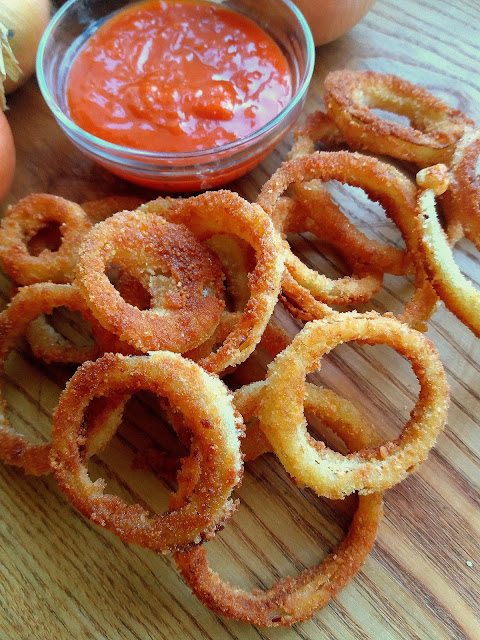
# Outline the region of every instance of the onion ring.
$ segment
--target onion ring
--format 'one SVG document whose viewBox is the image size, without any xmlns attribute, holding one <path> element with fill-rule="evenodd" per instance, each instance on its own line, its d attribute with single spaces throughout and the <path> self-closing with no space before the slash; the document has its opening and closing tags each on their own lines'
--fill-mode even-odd
<svg viewBox="0 0 480 640">
<path fill-rule="evenodd" d="M 293 190 L 300 202 L 307 211 L 303 216 L 307 224 L 312 224 L 311 232 L 325 240 L 340 251 L 348 247 L 348 255 L 362 264 L 374 265 L 376 269 L 398 275 L 405 275 L 409 260 L 404 251 L 369 238 L 355 226 L 334 202 L 321 181 L 316 180 L 307 184 L 297 183 L 292 185 Z M 319 111 L 310 115 L 302 127 L 295 132 L 295 141 L 287 159 L 290 160 L 296 157 L 313 153 L 318 143 L 328 147 L 337 146 L 344 141 L 339 131 L 327 114 Z"/>
<path fill-rule="evenodd" d="M 383 273 L 375 267 L 360 263 L 345 251 L 345 247 L 338 241 L 330 242 L 334 235 L 333 228 L 328 223 L 319 225 L 311 217 L 311 209 L 304 200 L 298 201 L 283 197 L 280 201 L 282 210 L 280 215 L 277 206 L 274 215 L 276 219 L 276 228 L 284 235 L 309 231 L 315 235 L 333 246 L 352 271 L 352 275 L 333 280 L 306 266 L 292 251 L 288 243 L 284 243 L 286 269 L 282 285 L 283 292 L 297 298 L 302 297 L 303 291 L 308 292 L 315 298 L 328 305 L 348 305 L 366 302 L 382 289 L 383 281 Z M 324 197 L 330 199 L 330 206 L 336 209 L 342 217 L 346 218 L 331 200 L 327 191 L 322 185 L 315 200 L 315 208 L 318 212 L 321 208 L 323 216 L 325 209 L 321 203 Z M 328 222 L 335 224 L 331 216 Z M 304 185 L 298 185 L 300 189 Z"/>
<path fill-rule="evenodd" d="M 116 351 L 126 354 L 131 354 L 132 348 L 111 334 L 98 323 L 75 285 L 57 285 L 61 288 L 55 294 L 56 302 L 55 307 L 66 307 L 72 311 L 78 311 L 89 324 L 94 342 L 93 346 L 77 346 L 57 331 L 48 321 L 44 313 L 35 318 L 29 325 L 25 332 L 25 336 L 30 345 L 34 356 L 48 363 L 82 363 L 87 360 L 94 360 L 107 351 Z M 46 295 L 52 295 L 49 290 Z"/>
<path fill-rule="evenodd" d="M 443 368 L 433 344 L 425 337 L 392 317 L 379 316 L 375 313 L 361 314 L 350 312 L 309 323 L 269 367 L 265 392 L 258 413 L 260 425 L 283 465 L 300 486 L 308 486 L 319 494 L 331 498 L 342 498 L 356 490 L 363 494 L 388 488 L 404 478 L 426 458 L 446 420 L 449 401 L 448 386 Z M 378 447 L 363 449 L 354 454 L 343 456 L 314 442 L 307 434 L 303 408 L 306 374 L 318 368 L 322 356 L 344 341 L 360 341 L 364 344 L 386 344 L 409 359 L 420 384 L 420 395 L 408 421 L 399 437 Z"/>
<path fill-rule="evenodd" d="M 4 366 L 9 354 L 13 350 L 18 339 L 25 334 L 31 322 L 41 313 L 50 313 L 55 307 L 64 306 L 78 310 L 89 319 L 89 310 L 78 290 L 72 285 L 60 285 L 52 283 L 40 283 L 21 288 L 0 316 L 0 373 L 4 373 Z M 40 475 L 50 472 L 49 454 L 51 444 L 35 445 L 25 436 L 15 432 L 8 418 L 6 401 L 0 392 L 0 457 L 5 463 L 22 467 L 27 474 Z M 82 352 L 82 356 L 87 355 L 93 357 L 97 355 L 96 351 L 100 348 L 95 346 L 95 352 Z"/>
<path fill-rule="evenodd" d="M 283 164 L 265 184 L 260 193 L 258 202 L 270 215 L 274 215 L 275 208 L 279 198 L 289 185 L 296 183 L 309 182 L 313 179 L 329 180 L 334 179 L 363 188 L 371 198 L 380 202 L 385 208 L 387 214 L 399 228 L 415 266 L 415 292 L 412 300 L 407 303 L 402 319 L 411 326 L 425 331 L 425 323 L 436 309 L 438 300 L 426 276 L 417 248 L 418 241 L 415 221 L 415 206 L 416 188 L 412 183 L 393 167 L 374 158 L 357 153 L 339 152 L 317 152 L 306 156 L 301 156 Z M 288 299 L 302 309 L 302 299 L 309 298 L 309 312 L 313 312 L 316 302 L 310 291 L 297 282 L 292 274 L 292 281 L 287 282 L 284 276 L 284 290 Z M 325 316 L 325 309 L 321 305 L 317 318 Z M 287 255 L 286 264 L 289 272 L 289 259 Z"/>
<path fill-rule="evenodd" d="M 177 565 L 187 583 L 197 597 L 216 613 L 245 622 L 266 627 L 291 625 L 308 619 L 320 608 L 329 602 L 350 580 L 363 564 L 374 543 L 378 526 L 382 515 L 382 493 L 366 496 L 361 496 L 348 533 L 342 542 L 316 567 L 302 571 L 298 576 L 281 579 L 268 591 L 255 590 L 249 593 L 224 581 L 210 569 L 205 548 L 193 548 L 174 555 Z M 308 384 L 304 407 L 319 417 L 346 442 L 351 449 L 373 446 L 379 441 L 377 435 L 350 405 L 341 417 L 325 408 L 328 404 L 325 400 L 326 394 L 335 400 L 332 404 L 339 408 L 343 406 L 340 399 L 332 393 Z M 265 387 L 265 383 L 259 382 L 237 391 L 235 403 L 238 409 L 245 412 L 245 420 L 257 405 Z"/>
<path fill-rule="evenodd" d="M 182 549 L 210 538 L 236 508 L 230 497 L 233 488 L 240 482 L 243 470 L 239 441 L 243 426 L 240 416 L 233 408 L 231 395 L 220 380 L 208 374 L 196 364 L 171 352 L 156 351 L 148 356 L 125 357 L 118 354 L 107 354 L 94 363 L 88 362 L 81 366 L 67 384 L 54 416 L 51 464 L 60 487 L 75 507 L 94 522 L 114 532 L 125 542 L 133 542 L 162 553 Z M 145 388 L 168 398 L 174 407 L 183 413 L 190 429 L 195 435 L 195 448 L 202 460 L 199 480 L 185 505 L 180 509 L 151 517 L 141 505 L 128 505 L 118 497 L 103 493 L 104 483 L 98 480 L 94 483 L 89 478 L 82 453 L 83 416 L 91 399 L 118 392 L 129 394 Z"/>
<path fill-rule="evenodd" d="M 49 281 L 60 283 L 68 283 L 73 279 L 78 250 L 86 232 L 92 227 L 81 206 L 62 198 L 47 194 L 33 194 L 23 199 L 8 210 L 1 224 L 0 258 L 5 272 L 17 282 L 23 285 Z M 30 255 L 28 241 L 51 222 L 59 223 L 62 240 L 58 251 L 51 251 L 46 248 L 38 256 Z"/>
<path fill-rule="evenodd" d="M 328 113 L 337 126 L 348 143 L 354 147 L 410 161 L 422 167 L 441 162 L 449 162 L 466 126 L 473 125 L 472 121 L 462 112 L 451 107 L 424 89 L 394 75 L 377 73 L 370 71 L 354 71 L 344 70 L 329 73 L 325 80 L 325 103 Z M 411 121 L 411 126 L 405 126 L 377 116 L 371 109 L 383 109 L 406 117 Z"/>
<path fill-rule="evenodd" d="M 75 282 L 84 296 L 93 314 L 104 327 L 141 351 L 164 349 L 180 352 L 196 347 L 212 334 L 219 322 L 224 305 L 221 266 L 211 253 L 197 241 L 192 233 L 182 225 L 169 223 L 159 216 L 138 210 L 134 212 L 121 212 L 96 225 L 86 238 L 80 251 Z M 105 272 L 110 260 L 116 263 L 139 281 L 152 297 L 152 308 L 143 310 L 126 302 L 110 282 Z"/>
<path fill-rule="evenodd" d="M 199 360 L 199 364 L 206 370 L 212 373 L 218 373 L 245 360 L 254 350 L 272 313 L 278 298 L 284 262 L 280 238 L 275 232 L 271 221 L 262 208 L 243 199 L 235 193 L 223 190 L 219 190 L 182 200 L 167 199 L 169 206 L 162 200 L 152 202 L 142 206 L 139 211 L 149 211 L 163 216 L 172 223 L 184 223 L 195 235 L 202 242 L 214 235 L 228 233 L 245 241 L 254 249 L 256 258 L 255 268 L 249 275 L 250 297 L 239 321 L 217 351 Z"/>
<path fill-rule="evenodd" d="M 436 213 L 435 202 L 435 196 L 433 190 L 419 190 L 418 199 L 418 211 L 417 220 L 420 246 L 425 268 L 437 293 L 450 311 L 456 315 L 476 336 L 480 338 L 480 293 L 464 276 L 455 262 L 446 237 L 441 227 Z"/>
<path fill-rule="evenodd" d="M 468 130 L 458 144 L 451 163 L 450 170 L 452 179 L 449 188 L 444 194 L 441 199 L 444 215 L 448 222 L 446 233 L 450 246 L 464 234 L 480 251 L 480 181 L 478 171 L 478 166 L 480 155 L 480 129 L 476 130 Z M 462 228 L 452 240 L 452 234 L 448 227 L 456 225 Z M 426 189 L 430 185 L 423 185 Z"/>
</svg>

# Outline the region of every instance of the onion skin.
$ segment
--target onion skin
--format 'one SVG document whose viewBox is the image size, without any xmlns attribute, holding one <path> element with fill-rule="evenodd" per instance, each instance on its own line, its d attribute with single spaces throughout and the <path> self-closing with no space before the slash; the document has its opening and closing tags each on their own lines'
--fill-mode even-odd
<svg viewBox="0 0 480 640">
<path fill-rule="evenodd" d="M 14 175 L 16 159 L 15 148 L 12 133 L 7 119 L 4 113 L 0 110 L 0 204 L 4 200 L 10 188 Z"/>
<path fill-rule="evenodd" d="M 35 69 L 36 53 L 41 37 L 50 19 L 51 10 L 49 0 L 0 0 L 0 20 L 13 34 L 9 41 L 10 45 L 22 71 L 20 79 L 15 82 L 8 77 L 3 85 L 6 94 L 10 93 L 19 87 L 31 76 Z"/>
</svg>

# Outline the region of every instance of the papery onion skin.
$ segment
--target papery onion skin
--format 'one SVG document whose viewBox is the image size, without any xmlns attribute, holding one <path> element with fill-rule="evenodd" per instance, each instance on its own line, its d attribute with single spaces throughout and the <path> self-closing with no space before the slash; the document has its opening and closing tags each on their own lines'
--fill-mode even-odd
<svg viewBox="0 0 480 640">
<path fill-rule="evenodd" d="M 22 71 L 20 78 L 16 81 L 7 78 L 4 84 L 5 93 L 9 94 L 22 85 L 33 73 L 35 69 L 36 53 L 41 37 L 50 19 L 50 5 L 48 0 L 3 0 L 0 4 L 0 20 L 12 34 L 9 38 L 9 43 Z"/>
</svg>

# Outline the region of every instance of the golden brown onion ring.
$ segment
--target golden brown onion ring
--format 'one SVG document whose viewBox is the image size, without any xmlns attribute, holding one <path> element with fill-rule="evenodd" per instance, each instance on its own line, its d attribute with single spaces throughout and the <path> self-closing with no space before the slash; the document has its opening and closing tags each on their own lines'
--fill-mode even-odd
<svg viewBox="0 0 480 640">
<path fill-rule="evenodd" d="M 85 234 L 90 228 L 91 224 L 80 206 L 62 198 L 47 194 L 33 194 L 23 199 L 8 210 L 1 224 L 0 235 L 0 257 L 4 270 L 16 282 L 24 285 L 41 282 L 69 283 L 73 278 L 78 251 Z M 51 222 L 58 223 L 61 236 L 61 246 L 55 251 L 46 248 L 37 255 L 31 255 L 28 245 L 30 240 Z"/>
<path fill-rule="evenodd" d="M 269 368 L 266 387 L 258 413 L 260 425 L 283 465 L 300 486 L 308 486 L 319 494 L 331 498 L 341 498 L 355 491 L 365 494 L 388 488 L 403 479 L 426 458 L 446 420 L 449 401 L 449 393 L 444 371 L 434 346 L 427 338 L 392 317 L 380 316 L 374 313 L 362 314 L 349 312 L 307 324 L 288 347 L 276 358 Z M 386 344 L 410 360 L 414 372 L 420 383 L 419 398 L 400 436 L 395 440 L 384 443 L 380 446 L 361 450 L 354 454 L 344 456 L 318 444 L 307 433 L 303 407 L 305 391 L 305 376 L 319 367 L 322 356 L 339 344 L 349 341 L 359 341 L 363 344 Z"/>
<path fill-rule="evenodd" d="M 187 583 L 198 598 L 216 613 L 241 621 L 267 627 L 291 625 L 308 619 L 342 590 L 363 564 L 374 543 L 377 530 L 382 514 L 382 493 L 361 497 L 347 536 L 318 566 L 302 571 L 298 576 L 280 579 L 272 588 L 266 591 L 255 590 L 249 593 L 224 581 L 209 566 L 206 549 L 197 547 L 174 555 L 177 565 Z M 350 450 L 375 446 L 379 440 L 374 431 L 348 402 L 343 403 L 334 393 L 308 385 L 304 408 L 319 418 L 345 441 Z M 238 409 L 244 414 L 245 420 L 257 408 L 266 384 L 261 382 L 241 389 L 236 393 L 235 402 Z M 261 441 L 257 453 L 263 453 Z M 336 414 L 338 409 L 342 411 L 341 415 Z M 249 452 L 254 455 L 252 447 Z"/>
<path fill-rule="evenodd" d="M 409 265 L 404 251 L 369 238 L 355 226 L 333 201 L 329 193 L 320 180 L 316 180 L 309 183 L 294 183 L 292 188 L 299 201 L 307 211 L 303 215 L 307 229 L 339 250 L 349 254 L 350 258 L 364 264 L 372 265 L 378 270 L 399 275 L 404 274 Z M 339 145 L 345 146 L 344 140 L 336 126 L 326 113 L 318 111 L 309 115 L 305 123 L 294 132 L 295 141 L 286 159 L 290 160 L 296 157 L 313 153 L 319 144 L 328 151 L 338 150 Z"/>
<path fill-rule="evenodd" d="M 243 470 L 239 440 L 243 430 L 242 420 L 233 407 L 231 394 L 219 379 L 206 373 L 201 367 L 177 354 L 157 350 L 148 356 L 125 357 L 118 354 L 107 354 L 94 363 L 88 362 L 81 366 L 67 384 L 55 413 L 52 436 L 51 464 L 60 487 L 75 507 L 94 522 L 114 532 L 124 541 L 135 543 L 162 553 L 182 549 L 210 538 L 236 508 L 230 497 L 233 488 L 240 482 Z M 84 423 L 85 412 L 92 398 L 119 393 L 131 394 L 144 389 L 168 398 L 172 406 L 184 415 L 189 428 L 194 433 L 194 446 L 202 461 L 198 480 L 182 507 L 163 514 L 151 516 L 141 505 L 128 505 L 119 497 L 103 493 L 104 483 L 101 479 L 93 483 L 89 478 L 82 453 L 82 441 L 85 442 Z M 112 434 L 109 428 L 106 439 Z"/>
<path fill-rule="evenodd" d="M 279 237 L 274 231 L 272 222 L 260 206 L 248 202 L 233 192 L 219 190 L 183 200 L 172 200 L 167 198 L 168 206 L 161 200 L 144 205 L 138 211 L 150 211 L 163 216 L 171 222 L 185 224 L 201 242 L 217 234 L 229 233 L 243 240 L 254 249 L 256 261 L 254 270 L 249 275 L 250 296 L 240 319 L 218 350 L 199 360 L 199 364 L 209 372 L 218 373 L 245 360 L 251 354 L 261 338 L 264 329 L 272 313 L 278 297 L 284 263 L 284 258 Z"/>
<path fill-rule="evenodd" d="M 258 201 L 269 214 L 273 216 L 278 201 L 283 192 L 293 183 L 307 183 L 314 179 L 326 181 L 333 179 L 363 188 L 370 197 L 383 205 L 388 215 L 399 228 L 415 268 L 415 292 L 412 300 L 407 303 L 402 318 L 411 326 L 420 330 L 425 330 L 425 323 L 436 309 L 438 300 L 433 289 L 425 276 L 423 264 L 418 253 L 418 241 L 415 221 L 416 187 L 395 168 L 374 158 L 357 153 L 339 152 L 319 152 L 305 156 L 298 157 L 282 165 L 262 188 Z M 297 282 L 291 273 L 292 280 L 286 283 L 285 275 L 283 286 L 287 297 L 291 303 L 302 309 L 302 300 L 308 299 L 309 307 L 305 311 L 313 314 L 315 305 L 314 298 L 310 291 Z M 287 254 L 286 261 L 286 272 L 290 273 L 289 266 L 289 258 Z M 323 305 L 317 317 L 325 317 Z M 289 251 L 288 247 L 284 247 L 285 254 Z"/>
<path fill-rule="evenodd" d="M 466 115 L 450 106 L 424 89 L 392 74 L 383 74 L 370 71 L 356 71 L 342 70 L 329 73 L 325 80 L 325 103 L 328 113 L 340 130 L 346 141 L 354 147 L 410 161 L 422 167 L 441 162 L 447 162 L 451 159 L 457 143 L 461 137 L 465 127 L 474 124 Z M 377 115 L 372 109 L 381 109 L 392 112 L 409 119 L 411 126 L 405 126 Z"/>
<path fill-rule="evenodd" d="M 194 348 L 206 340 L 215 330 L 224 307 L 221 267 L 216 257 L 197 241 L 192 233 L 182 225 L 169 223 L 159 216 L 139 211 L 120 212 L 93 227 L 81 247 L 77 267 L 76 283 L 95 317 L 108 330 L 141 351 L 164 349 L 181 352 Z M 105 270 L 111 261 L 135 277 L 151 295 L 152 305 L 150 309 L 144 310 L 127 303 L 109 280 Z"/>
</svg>

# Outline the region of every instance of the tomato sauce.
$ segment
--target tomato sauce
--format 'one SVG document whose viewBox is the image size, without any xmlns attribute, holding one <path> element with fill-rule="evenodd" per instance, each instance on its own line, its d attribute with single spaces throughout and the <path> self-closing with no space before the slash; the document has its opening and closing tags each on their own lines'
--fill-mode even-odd
<svg viewBox="0 0 480 640">
<path fill-rule="evenodd" d="M 246 136 L 260 129 L 277 115 L 289 101 L 292 91 L 291 75 L 285 58 L 279 48 L 261 28 L 245 17 L 215 4 L 198 0 L 150 0 L 131 6 L 110 18 L 87 41 L 74 60 L 67 82 L 67 98 L 71 118 L 83 129 L 104 140 L 131 148 L 161 152 L 184 152 L 214 148 Z"/>
</svg>

